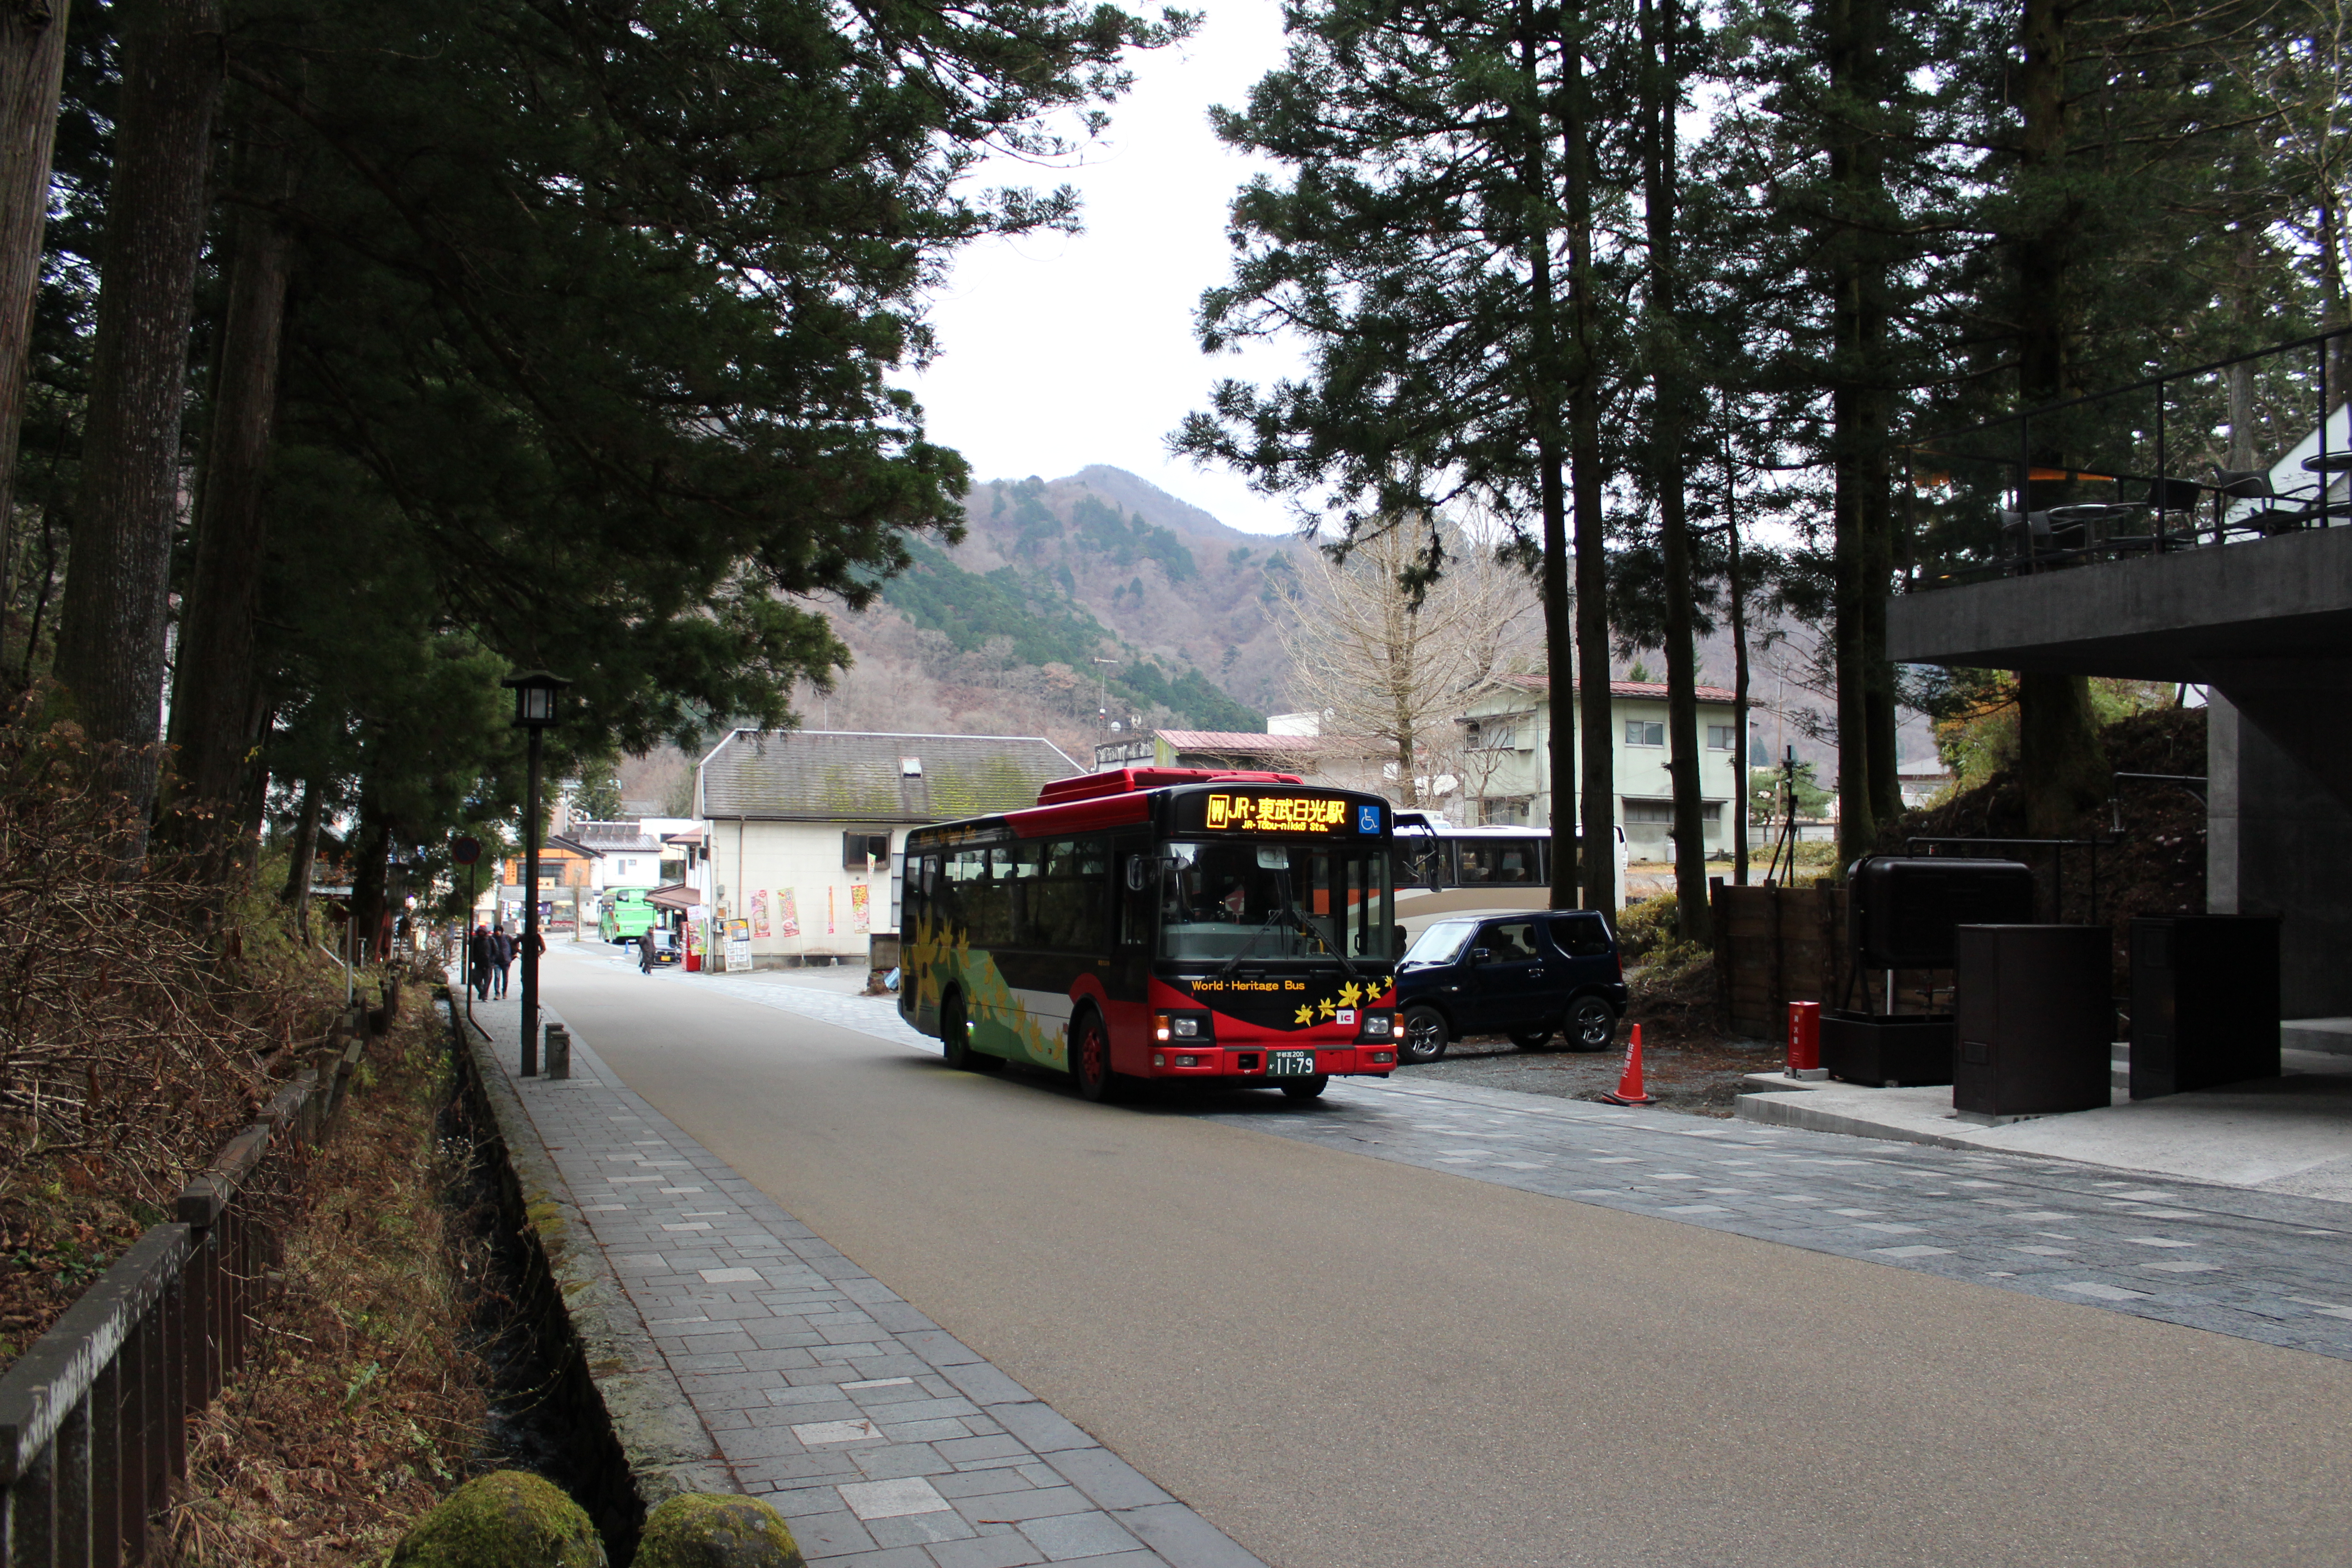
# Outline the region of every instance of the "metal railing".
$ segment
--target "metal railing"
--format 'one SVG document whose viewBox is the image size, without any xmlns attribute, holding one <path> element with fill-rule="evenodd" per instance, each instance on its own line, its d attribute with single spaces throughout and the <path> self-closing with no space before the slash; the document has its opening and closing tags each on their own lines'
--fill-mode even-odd
<svg viewBox="0 0 2352 1568">
<path fill-rule="evenodd" d="M 2157 374 L 2131 384 L 2007 416 L 1928 438 L 1906 448 L 1903 479 L 1908 586 L 1914 592 L 2135 556 L 2231 544 L 2352 522 L 2352 444 L 2346 440 L 2346 376 L 2329 370 L 2352 344 L 2352 328 L 2337 329 L 2230 358 Z M 2227 447 L 2215 446 L 2216 429 L 2231 431 Z"/>
<path fill-rule="evenodd" d="M 178 1195 L 174 1220 L 150 1227 L 0 1379 L 0 1568 L 115 1568 L 144 1560 L 151 1521 L 187 1468 L 187 1424 L 249 1360 L 255 1342 L 254 1314 L 268 1291 L 281 1237 L 262 1188 L 278 1168 L 322 1138 L 364 1051 L 371 1020 L 354 1009 L 262 1110 Z M 387 984 L 387 1013 L 396 1010 L 397 982 Z"/>
</svg>

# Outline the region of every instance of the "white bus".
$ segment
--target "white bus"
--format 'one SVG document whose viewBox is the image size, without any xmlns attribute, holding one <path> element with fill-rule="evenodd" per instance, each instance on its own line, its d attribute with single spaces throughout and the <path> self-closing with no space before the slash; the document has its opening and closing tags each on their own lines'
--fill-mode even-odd
<svg viewBox="0 0 2352 1568">
<path fill-rule="evenodd" d="M 1395 813 L 1396 911 L 1411 940 L 1439 917 L 1544 910 L 1549 908 L 1553 836 L 1549 829 L 1520 826 L 1458 827 L 1421 811 L 1400 810 Z M 1614 901 L 1622 910 L 1628 854 L 1623 829 L 1614 829 Z"/>
</svg>

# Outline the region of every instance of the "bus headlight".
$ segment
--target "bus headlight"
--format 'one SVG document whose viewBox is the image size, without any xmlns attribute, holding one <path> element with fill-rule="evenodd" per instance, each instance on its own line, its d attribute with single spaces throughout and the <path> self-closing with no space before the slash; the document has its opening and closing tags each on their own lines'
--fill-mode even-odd
<svg viewBox="0 0 2352 1568">
<path fill-rule="evenodd" d="M 1387 1040 L 1395 1037 L 1395 1014 L 1386 1011 L 1367 1011 L 1363 1016 L 1360 1037 L 1367 1040 Z"/>
<path fill-rule="evenodd" d="M 1208 1015 L 1198 1013 L 1158 1013 L 1153 1016 L 1153 1037 L 1156 1041 L 1164 1043 L 1172 1040 L 1191 1042 L 1206 1042 L 1211 1033 Z"/>
</svg>

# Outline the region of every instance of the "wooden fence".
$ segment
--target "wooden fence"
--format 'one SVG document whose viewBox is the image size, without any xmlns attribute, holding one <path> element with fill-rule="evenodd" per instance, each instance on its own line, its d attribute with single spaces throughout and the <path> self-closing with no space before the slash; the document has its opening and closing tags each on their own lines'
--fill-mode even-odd
<svg viewBox="0 0 2352 1568">
<path fill-rule="evenodd" d="M 187 1420 L 208 1405 L 251 1353 L 253 1320 L 280 1243 L 264 1190 L 295 1151 L 323 1137 L 365 1047 L 357 1033 L 337 1051 L 357 1019 L 340 1025 L 325 1047 L 273 1097 L 257 1121 L 233 1139 L 178 1197 L 174 1221 L 152 1227 L 0 1378 L 0 1568 L 114 1568 L 143 1560 L 150 1521 L 187 1467 Z M 397 1007 L 396 982 L 386 986 L 386 1005 L 365 1022 L 378 1030 Z"/>
<path fill-rule="evenodd" d="M 1849 983 L 1846 891 L 1826 877 L 1809 888 L 1729 885 L 1718 878 L 1710 881 L 1718 1000 L 1732 1032 L 1762 1039 L 1779 1039 L 1786 1029 L 1786 1004 L 1796 1001 L 1817 1001 L 1835 1006 Z"/>
</svg>

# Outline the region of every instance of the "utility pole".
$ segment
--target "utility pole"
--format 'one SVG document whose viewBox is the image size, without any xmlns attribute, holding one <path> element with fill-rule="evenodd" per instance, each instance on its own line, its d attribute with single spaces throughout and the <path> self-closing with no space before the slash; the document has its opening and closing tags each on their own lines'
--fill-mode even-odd
<svg viewBox="0 0 2352 1568">
<path fill-rule="evenodd" d="M 1098 679 L 1098 696 L 1097 726 L 1099 730 L 1108 731 L 1109 723 L 1108 717 L 1107 690 L 1108 667 L 1117 666 L 1120 661 L 1114 658 L 1096 657 L 1090 660 L 1097 668 Z"/>
</svg>

